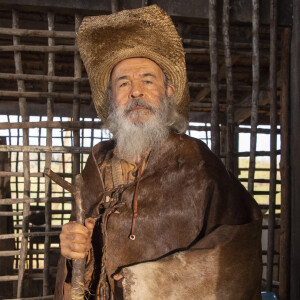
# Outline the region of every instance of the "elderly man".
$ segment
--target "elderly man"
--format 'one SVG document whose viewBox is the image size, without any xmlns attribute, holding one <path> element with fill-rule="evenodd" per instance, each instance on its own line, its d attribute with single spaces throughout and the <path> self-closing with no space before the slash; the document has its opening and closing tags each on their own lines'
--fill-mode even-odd
<svg viewBox="0 0 300 300">
<path fill-rule="evenodd" d="M 77 38 L 79 49 L 89 75 L 95 108 L 106 126 L 113 133 L 113 140 L 100 143 L 93 148 L 82 174 L 84 182 L 81 192 L 83 197 L 86 217 L 85 226 L 72 222 L 65 224 L 60 235 L 62 256 L 59 264 L 55 299 L 70 299 L 70 288 L 72 259 L 86 258 L 85 286 L 87 299 L 137 299 L 141 300 L 164 299 L 260 299 L 261 264 L 260 249 L 261 213 L 256 203 L 237 180 L 226 170 L 219 159 L 200 141 L 184 135 L 187 123 L 188 92 L 183 48 L 172 21 L 166 13 L 156 6 L 121 12 L 114 15 L 85 18 L 80 28 Z"/>
</svg>

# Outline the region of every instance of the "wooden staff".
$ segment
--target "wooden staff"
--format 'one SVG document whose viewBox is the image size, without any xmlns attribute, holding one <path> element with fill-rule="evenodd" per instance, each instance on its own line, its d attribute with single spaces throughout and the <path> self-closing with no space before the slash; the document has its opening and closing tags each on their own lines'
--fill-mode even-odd
<svg viewBox="0 0 300 300">
<path fill-rule="evenodd" d="M 47 176 L 63 188 L 67 190 L 73 194 L 75 198 L 76 208 L 76 220 L 79 224 L 84 225 L 84 211 L 82 207 L 81 189 L 83 182 L 82 176 L 80 174 L 76 175 L 75 180 L 75 185 L 70 184 L 61 177 L 49 169 L 45 169 L 45 175 Z M 83 259 L 79 259 L 73 260 L 72 276 L 71 289 L 71 300 L 79 300 L 84 299 L 84 281 L 85 263 L 86 261 L 84 257 Z"/>
<path fill-rule="evenodd" d="M 75 50 L 74 55 L 74 77 L 79 79 L 82 75 L 82 65 L 79 52 Z M 73 159 L 72 170 L 74 181 L 75 179 L 75 175 L 79 173 L 80 171 L 80 153 L 73 153 L 72 156 Z M 73 111 L 72 113 L 73 117 L 73 121 L 78 122 L 80 118 L 80 99 L 75 97 L 73 100 Z M 73 142 L 75 147 L 80 147 L 80 133 L 79 129 L 74 129 L 73 132 Z M 75 14 L 75 31 L 77 32 L 81 23 L 82 19 L 81 15 Z M 74 82 L 73 89 L 75 95 L 79 95 L 80 93 L 80 87 L 78 82 Z"/>
</svg>

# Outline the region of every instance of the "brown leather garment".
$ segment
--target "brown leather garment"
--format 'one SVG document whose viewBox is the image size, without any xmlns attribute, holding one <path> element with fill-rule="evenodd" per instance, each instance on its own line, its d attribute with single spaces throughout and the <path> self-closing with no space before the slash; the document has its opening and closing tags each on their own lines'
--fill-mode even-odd
<svg viewBox="0 0 300 300">
<path fill-rule="evenodd" d="M 240 183 L 224 167 L 222 163 L 207 147 L 203 142 L 184 135 L 171 134 L 165 143 L 151 152 L 147 167 L 142 174 L 139 188 L 138 201 L 139 214 L 136 220 L 135 231 L 136 238 L 133 242 L 128 237 L 130 233 L 132 217 L 132 205 L 134 186 L 127 188 L 121 197 L 125 205 L 118 209 L 121 214 L 112 214 L 108 222 L 107 269 L 112 289 L 114 284 L 111 276 L 121 270 L 125 276 L 123 283 L 124 299 L 180 299 L 184 297 L 188 299 L 260 299 L 261 267 L 261 213 L 257 204 Z M 99 203 L 103 194 L 103 188 L 97 165 L 103 161 L 106 152 L 115 145 L 111 140 L 95 146 L 83 172 L 85 187 L 83 192 L 87 216 L 98 216 L 100 208 Z M 93 234 L 94 259 L 86 272 L 87 286 L 92 290 L 96 288 L 101 262 L 101 231 L 98 225 Z M 70 299 L 69 286 L 70 281 L 65 262 L 62 258 L 58 272 L 55 299 Z"/>
</svg>

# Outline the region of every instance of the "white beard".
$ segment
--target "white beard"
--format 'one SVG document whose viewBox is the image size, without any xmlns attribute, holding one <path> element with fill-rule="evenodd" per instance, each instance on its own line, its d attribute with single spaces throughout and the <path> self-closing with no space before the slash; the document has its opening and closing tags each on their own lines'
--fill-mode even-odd
<svg viewBox="0 0 300 300">
<path fill-rule="evenodd" d="M 164 97 L 161 102 L 160 106 L 158 107 L 148 103 L 143 99 L 133 100 L 124 107 L 122 108 L 116 107 L 113 103 L 112 111 L 109 116 L 107 121 L 106 128 L 110 130 L 116 140 L 118 152 L 118 156 L 121 158 L 131 162 L 138 162 L 145 155 L 148 150 L 161 144 L 167 137 L 169 133 L 169 127 L 166 125 L 168 113 L 168 101 L 167 97 Z M 149 108 L 146 110 L 129 110 L 136 106 L 143 106 Z M 145 121 L 141 121 L 141 117 L 146 114 L 150 117 Z"/>
</svg>

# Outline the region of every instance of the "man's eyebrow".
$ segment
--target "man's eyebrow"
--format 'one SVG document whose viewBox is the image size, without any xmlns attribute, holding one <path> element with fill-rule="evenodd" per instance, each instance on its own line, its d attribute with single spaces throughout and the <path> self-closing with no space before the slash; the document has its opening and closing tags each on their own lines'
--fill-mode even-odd
<svg viewBox="0 0 300 300">
<path fill-rule="evenodd" d="M 117 81 L 124 80 L 124 79 L 128 79 L 128 75 L 123 75 L 125 76 L 121 76 L 117 78 Z"/>
<path fill-rule="evenodd" d="M 156 75 L 152 73 L 145 73 L 141 75 L 143 76 L 141 77 L 146 77 L 150 76 L 154 78 L 156 78 Z"/>
</svg>

